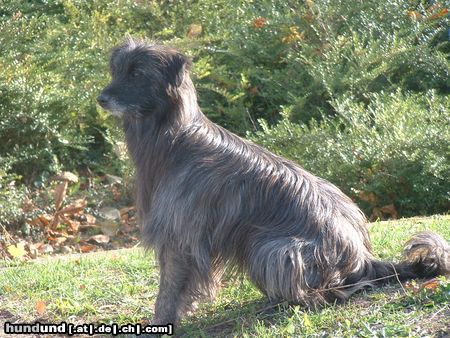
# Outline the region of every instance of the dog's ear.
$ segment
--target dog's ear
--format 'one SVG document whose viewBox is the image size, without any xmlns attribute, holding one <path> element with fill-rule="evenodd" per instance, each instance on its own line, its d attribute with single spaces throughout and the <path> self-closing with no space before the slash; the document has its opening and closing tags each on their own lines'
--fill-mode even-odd
<svg viewBox="0 0 450 338">
<path fill-rule="evenodd" d="M 191 67 L 191 62 L 188 57 L 179 52 L 175 52 L 172 56 L 168 68 L 168 76 L 170 85 L 176 88 L 181 86 Z"/>
</svg>

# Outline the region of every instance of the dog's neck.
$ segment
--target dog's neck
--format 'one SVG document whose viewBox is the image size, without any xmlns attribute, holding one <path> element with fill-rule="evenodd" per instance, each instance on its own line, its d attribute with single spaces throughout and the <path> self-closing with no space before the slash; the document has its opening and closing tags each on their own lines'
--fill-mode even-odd
<svg viewBox="0 0 450 338">
<path fill-rule="evenodd" d="M 186 83 L 187 88 L 180 88 L 180 90 L 187 89 L 188 94 L 179 95 L 180 100 L 162 115 L 168 118 L 161 119 L 156 113 L 146 117 L 124 116 L 124 129 L 129 153 L 135 164 L 136 168 L 136 182 L 145 182 L 145 184 L 137 184 L 137 201 L 140 217 L 149 209 L 151 198 L 155 185 L 169 168 L 171 148 L 179 135 L 188 129 L 206 123 L 207 119 L 198 106 L 196 93 L 191 81 Z"/>
<path fill-rule="evenodd" d="M 193 125 L 198 123 L 203 120 L 204 116 L 201 112 L 198 104 L 196 91 L 191 79 L 187 74 L 178 91 L 179 102 L 176 106 L 175 110 L 176 114 L 175 115 L 171 114 L 174 119 L 171 121 L 172 127 L 176 129 L 172 131 L 176 132 L 175 133 L 187 126 Z"/>
</svg>

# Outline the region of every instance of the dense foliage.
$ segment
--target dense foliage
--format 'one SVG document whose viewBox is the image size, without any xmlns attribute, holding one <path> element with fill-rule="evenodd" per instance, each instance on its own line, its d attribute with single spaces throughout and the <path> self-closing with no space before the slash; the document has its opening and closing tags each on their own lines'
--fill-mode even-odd
<svg viewBox="0 0 450 338">
<path fill-rule="evenodd" d="M 450 128 L 446 120 L 449 116 L 450 98 L 439 97 L 432 90 L 424 95 L 405 95 L 399 91 L 390 94 L 384 93 L 370 94 L 370 104 L 356 103 L 351 98 L 335 102 L 336 117 L 313 123 L 308 127 L 290 122 L 288 117 L 274 127 L 270 127 L 263 123 L 263 129 L 252 138 L 270 149 L 296 161 L 309 170 L 335 183 L 349 195 L 355 198 L 369 214 L 375 212 L 374 217 L 380 217 L 384 213 L 390 216 L 411 215 L 442 212 L 447 209 L 450 196 L 449 189 L 450 166 L 449 155 Z"/>
<path fill-rule="evenodd" d="M 116 121 L 95 106 L 95 97 L 108 80 L 107 65 L 108 51 L 128 34 L 175 45 L 194 58 L 194 76 L 203 110 L 211 119 L 242 135 L 250 130 L 253 139 L 301 163 L 312 171 L 333 181 L 365 206 L 368 212 L 392 203 L 402 214 L 442 212 L 448 210 L 449 145 L 449 54 L 448 9 L 438 4 L 432 6 L 425 1 L 384 0 L 354 1 L 215 1 L 150 1 L 4 0 L 0 9 L 0 204 L 23 191 L 19 184 L 39 186 L 61 169 L 115 173 L 123 172 L 124 163 L 114 150 L 120 137 Z"/>
</svg>

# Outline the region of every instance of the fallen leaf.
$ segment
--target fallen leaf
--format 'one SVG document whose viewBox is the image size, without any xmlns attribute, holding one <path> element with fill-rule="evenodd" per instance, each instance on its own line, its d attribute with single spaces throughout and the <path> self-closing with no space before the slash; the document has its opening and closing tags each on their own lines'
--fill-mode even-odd
<svg viewBox="0 0 450 338">
<path fill-rule="evenodd" d="M 98 234 L 99 235 L 94 235 L 92 236 L 87 240 L 92 241 L 93 241 L 100 244 L 108 243 L 110 241 L 110 237 L 106 235 Z"/>
<path fill-rule="evenodd" d="M 383 219 L 383 214 L 380 209 L 376 207 L 372 209 L 372 213 L 369 220 L 374 221 L 378 219 Z"/>
<path fill-rule="evenodd" d="M 41 242 L 39 243 L 29 243 L 28 245 L 31 259 L 32 258 L 36 258 L 39 252 L 38 249 L 43 243 Z"/>
<path fill-rule="evenodd" d="M 68 181 L 63 181 L 55 187 L 53 194 L 55 202 L 55 206 L 56 210 L 59 210 L 60 208 L 61 207 L 66 195 L 68 185 Z"/>
<path fill-rule="evenodd" d="M 417 11 L 410 11 L 407 13 L 410 18 L 414 20 L 420 20 L 422 17 L 421 13 L 420 13 Z"/>
<path fill-rule="evenodd" d="M 60 248 L 60 252 L 64 254 L 67 254 L 72 253 L 72 248 L 69 246 L 61 246 Z"/>
<path fill-rule="evenodd" d="M 123 216 L 123 215 L 135 210 L 135 207 L 133 206 L 129 207 L 125 207 L 120 209 L 120 215 Z"/>
<path fill-rule="evenodd" d="M 84 199 L 78 199 L 73 203 L 63 208 L 56 213 L 59 214 L 74 214 L 84 210 L 87 205 L 87 201 Z"/>
<path fill-rule="evenodd" d="M 121 198 L 121 193 L 120 189 L 115 186 L 112 187 L 113 199 L 116 201 L 120 201 L 122 197 Z"/>
<path fill-rule="evenodd" d="M 388 204 L 390 205 L 386 205 L 380 208 L 380 210 L 383 214 L 387 214 L 391 216 L 392 219 L 398 219 L 398 213 L 394 205 L 395 204 Z"/>
<path fill-rule="evenodd" d="M 420 287 L 417 285 L 416 281 L 412 280 L 405 283 L 405 285 L 404 285 L 406 289 L 411 291 L 415 293 L 419 292 L 420 291 Z"/>
<path fill-rule="evenodd" d="M 8 253 L 14 258 L 18 258 L 22 257 L 27 254 L 26 253 L 24 245 L 24 243 L 18 243 L 14 245 L 9 245 L 7 248 Z"/>
<path fill-rule="evenodd" d="M 70 172 L 66 171 L 67 172 L 62 172 L 61 174 L 56 177 L 55 178 L 55 179 L 72 182 L 73 183 L 77 183 L 78 181 L 78 176 Z"/>
<path fill-rule="evenodd" d="M 422 284 L 424 289 L 435 291 L 436 290 L 440 287 L 441 284 L 440 284 L 439 280 L 435 279 L 432 280 L 428 281 L 427 281 Z"/>
<path fill-rule="evenodd" d="M 100 223 L 101 229 L 101 230 L 105 235 L 110 236 L 115 236 L 117 233 L 119 229 L 120 224 L 116 222 L 110 221 L 104 221 Z"/>
<path fill-rule="evenodd" d="M 50 223 L 53 217 L 49 215 L 45 214 L 41 214 L 43 215 L 38 216 L 39 219 L 44 226 L 48 226 Z"/>
<path fill-rule="evenodd" d="M 114 236 L 117 232 L 119 228 L 121 219 L 121 214 L 119 210 L 114 208 L 109 207 L 105 207 L 99 210 L 99 216 L 98 222 L 101 228 L 102 232 L 106 235 L 110 236 Z"/>
<path fill-rule="evenodd" d="M 82 245 L 80 248 L 80 250 L 81 252 L 86 253 L 91 251 L 97 248 L 96 247 L 95 245 L 87 244 L 86 245 Z M 78 263 L 79 265 L 79 262 Z"/>
<path fill-rule="evenodd" d="M 46 311 L 46 303 L 42 301 L 38 301 L 36 304 L 36 308 L 37 312 L 39 315 L 43 315 Z"/>
<path fill-rule="evenodd" d="M 41 221 L 40 217 L 37 217 L 29 221 L 27 221 L 27 223 L 33 226 L 44 226 L 43 222 Z"/>
<path fill-rule="evenodd" d="M 40 253 L 47 254 L 53 253 L 54 249 L 53 248 L 50 244 L 43 244 L 43 245 L 38 248 L 40 249 L 38 249 Z"/>
<path fill-rule="evenodd" d="M 360 191 L 359 194 L 360 199 L 369 203 L 373 206 L 378 204 L 378 196 L 374 193 L 372 192 Z"/>
<path fill-rule="evenodd" d="M 90 214 L 86 214 L 84 215 L 86 218 L 86 222 L 89 224 L 95 224 L 96 222 L 96 217 Z"/>
<path fill-rule="evenodd" d="M 77 232 L 79 228 L 80 224 L 80 222 L 68 219 L 66 219 L 65 223 L 70 227 L 73 232 Z"/>
<path fill-rule="evenodd" d="M 60 219 L 62 215 L 60 215 L 57 211 L 54 216 L 50 225 L 50 228 L 53 229 L 54 229 L 59 225 Z"/>
<path fill-rule="evenodd" d="M 65 237 L 56 237 L 58 238 L 53 238 L 52 242 L 53 241 L 56 245 L 59 245 L 65 242 L 68 239 Z"/>
<path fill-rule="evenodd" d="M 255 87 L 251 87 L 249 90 L 250 94 L 253 95 L 258 95 L 259 93 L 258 87 L 254 86 Z"/>
<path fill-rule="evenodd" d="M 263 17 L 260 17 L 253 20 L 253 27 L 257 28 L 261 28 L 265 26 L 267 23 L 267 19 Z"/>
<path fill-rule="evenodd" d="M 191 24 L 188 29 L 187 33 L 187 37 L 191 38 L 195 38 L 199 36 L 202 32 L 202 26 L 199 24 Z"/>
<path fill-rule="evenodd" d="M 112 184 L 122 184 L 122 178 L 117 176 L 106 174 L 105 176 L 108 182 Z"/>
</svg>

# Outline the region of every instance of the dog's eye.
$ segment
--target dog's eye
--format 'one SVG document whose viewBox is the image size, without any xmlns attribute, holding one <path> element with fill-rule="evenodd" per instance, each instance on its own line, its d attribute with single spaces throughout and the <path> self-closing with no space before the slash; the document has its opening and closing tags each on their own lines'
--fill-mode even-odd
<svg viewBox="0 0 450 338">
<path fill-rule="evenodd" d="M 133 70 L 131 73 L 131 77 L 133 78 L 137 78 L 139 76 L 139 72 L 137 70 Z"/>
</svg>

